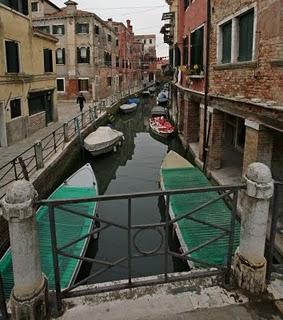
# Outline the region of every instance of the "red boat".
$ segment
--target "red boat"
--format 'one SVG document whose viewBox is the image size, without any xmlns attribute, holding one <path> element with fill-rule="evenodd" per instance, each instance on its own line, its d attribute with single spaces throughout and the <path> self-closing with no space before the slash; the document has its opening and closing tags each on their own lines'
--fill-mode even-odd
<svg viewBox="0 0 283 320">
<path fill-rule="evenodd" d="M 165 117 L 161 116 L 154 116 L 156 117 L 151 117 L 149 120 L 150 128 L 152 131 L 154 133 L 159 136 L 166 138 L 170 135 L 174 133 L 175 129 L 175 128 Z"/>
</svg>

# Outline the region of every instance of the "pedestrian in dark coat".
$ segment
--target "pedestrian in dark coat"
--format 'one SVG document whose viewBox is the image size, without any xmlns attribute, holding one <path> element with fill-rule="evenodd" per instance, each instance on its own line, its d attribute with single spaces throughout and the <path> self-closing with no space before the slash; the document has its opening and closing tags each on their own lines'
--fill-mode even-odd
<svg viewBox="0 0 283 320">
<path fill-rule="evenodd" d="M 86 100 L 83 94 L 84 93 L 80 93 L 78 97 L 77 98 L 77 104 L 79 104 L 80 110 L 80 112 L 82 112 L 84 107 L 84 102 L 85 104 Z"/>
</svg>

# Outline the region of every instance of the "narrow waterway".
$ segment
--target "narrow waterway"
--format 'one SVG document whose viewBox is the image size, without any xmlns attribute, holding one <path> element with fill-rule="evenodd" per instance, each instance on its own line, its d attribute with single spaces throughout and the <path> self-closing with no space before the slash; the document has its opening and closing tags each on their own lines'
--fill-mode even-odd
<svg viewBox="0 0 283 320">
<path fill-rule="evenodd" d="M 159 171 L 162 160 L 169 150 L 173 150 L 183 155 L 184 151 L 177 137 L 174 137 L 167 141 L 159 141 L 150 135 L 148 122 L 151 108 L 155 105 L 156 97 L 144 98 L 138 109 L 134 113 L 126 115 L 117 114 L 112 124 L 114 128 L 123 132 L 125 136 L 125 140 L 122 146 L 117 151 L 94 158 L 85 153 L 83 162 L 77 165 L 81 166 L 88 161 L 92 166 L 97 179 L 100 194 L 116 194 L 158 190 Z M 127 231 L 115 227 L 111 227 L 100 233 L 99 239 L 91 242 L 87 252 L 88 256 L 112 262 L 128 255 Z M 132 224 L 148 224 L 160 222 L 164 219 L 164 198 L 148 198 L 144 199 L 133 200 L 132 219 Z M 100 217 L 106 220 L 118 223 L 126 226 L 128 221 L 126 200 L 111 202 L 103 202 L 98 205 L 98 212 Z M 135 258 L 132 265 L 133 277 L 138 277 L 159 274 L 164 271 L 164 256 Z M 159 233 L 153 230 L 147 230 L 140 233 L 136 238 L 136 244 L 143 250 L 152 250 L 159 246 L 161 238 Z M 109 270 L 95 278 L 92 282 L 102 282 L 128 278 L 127 261 Z M 186 264 L 174 259 L 169 259 L 169 272 L 186 270 Z M 84 277 L 87 273 L 95 273 L 102 267 L 95 264 L 84 267 L 80 275 Z M 172 237 L 170 232 L 170 245 L 177 252 L 179 247 L 178 240 Z M 133 255 L 138 253 L 133 247 Z"/>
</svg>

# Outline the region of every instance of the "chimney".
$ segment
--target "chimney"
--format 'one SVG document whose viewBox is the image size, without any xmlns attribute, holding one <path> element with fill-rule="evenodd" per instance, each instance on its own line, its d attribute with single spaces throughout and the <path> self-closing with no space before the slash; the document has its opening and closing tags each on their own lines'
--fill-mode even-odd
<svg viewBox="0 0 283 320">
<path fill-rule="evenodd" d="M 131 23 L 131 20 L 127 20 L 126 19 L 127 27 L 130 27 Z"/>
<path fill-rule="evenodd" d="M 76 2 L 72 0 L 69 0 L 64 3 L 65 4 L 67 8 L 66 11 L 68 15 L 74 15 L 77 10 L 77 7 L 78 3 L 76 3 Z"/>
<path fill-rule="evenodd" d="M 112 18 L 108 18 L 108 21 L 111 22 L 114 20 Z"/>
</svg>

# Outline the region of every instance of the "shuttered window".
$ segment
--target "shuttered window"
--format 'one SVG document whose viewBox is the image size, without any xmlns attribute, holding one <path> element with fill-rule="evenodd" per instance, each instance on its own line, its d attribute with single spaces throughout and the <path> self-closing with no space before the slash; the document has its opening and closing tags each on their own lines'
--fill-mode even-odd
<svg viewBox="0 0 283 320">
<path fill-rule="evenodd" d="M 184 0 L 184 9 L 186 10 L 190 3 L 190 0 Z"/>
<path fill-rule="evenodd" d="M 19 73 L 19 47 L 17 42 L 13 41 L 5 41 L 6 60 L 6 69 L 8 73 Z"/>
<path fill-rule="evenodd" d="M 44 49 L 43 51 L 44 57 L 44 72 L 53 72 L 53 65 L 52 50 L 48 49 Z"/>
<path fill-rule="evenodd" d="M 77 48 L 77 63 L 90 63 L 90 48 L 88 47 L 80 47 L 82 48 Z"/>
<path fill-rule="evenodd" d="M 248 61 L 252 60 L 253 39 L 254 27 L 254 10 L 252 10 L 247 13 L 246 13 L 239 17 L 239 53 L 238 60 L 241 61 Z"/>
<path fill-rule="evenodd" d="M 25 15 L 27 15 L 29 14 L 28 5 L 28 0 L 0 0 L 0 4 L 1 3 Z"/>
<path fill-rule="evenodd" d="M 65 64 L 65 48 L 58 48 L 56 51 L 56 64 Z"/>
<path fill-rule="evenodd" d="M 65 90 L 65 79 L 63 78 L 57 78 L 57 91 L 60 92 L 64 92 Z"/>
<path fill-rule="evenodd" d="M 14 99 L 10 101 L 10 105 L 11 119 L 21 116 L 21 99 Z"/>
<path fill-rule="evenodd" d="M 78 87 L 79 91 L 88 91 L 88 79 L 78 79 Z"/>
<path fill-rule="evenodd" d="M 188 65 L 188 37 L 187 37 L 183 39 L 183 65 Z"/>
<path fill-rule="evenodd" d="M 65 33 L 65 26 L 63 25 L 53 25 L 52 28 L 52 33 L 58 35 L 64 35 Z"/>
<path fill-rule="evenodd" d="M 192 69 L 195 65 L 198 65 L 200 69 L 201 68 L 203 67 L 203 54 L 204 28 L 202 27 L 191 33 L 191 42 L 190 59 L 190 63 Z"/>
<path fill-rule="evenodd" d="M 50 31 L 50 26 L 39 26 L 35 27 L 36 29 L 42 32 L 48 33 L 49 35 Z"/>
<path fill-rule="evenodd" d="M 232 41 L 231 37 L 232 27 L 232 21 L 229 21 L 229 22 L 225 24 L 221 27 L 222 31 L 222 63 L 227 63 L 231 62 L 231 41 Z"/>
</svg>

